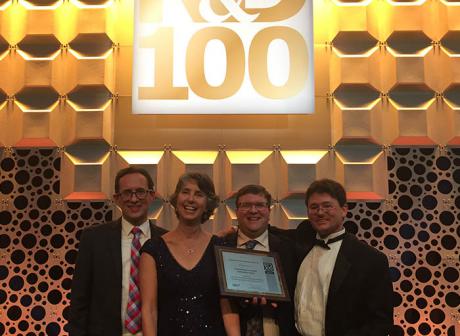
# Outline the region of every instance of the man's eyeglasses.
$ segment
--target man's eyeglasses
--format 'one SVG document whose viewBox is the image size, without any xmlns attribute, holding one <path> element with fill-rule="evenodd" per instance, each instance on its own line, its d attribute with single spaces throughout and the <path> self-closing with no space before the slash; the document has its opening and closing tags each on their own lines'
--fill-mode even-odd
<svg viewBox="0 0 460 336">
<path fill-rule="evenodd" d="M 308 207 L 308 211 L 311 213 L 319 212 L 320 210 L 320 209 L 325 212 L 330 212 L 335 209 L 335 206 L 331 203 L 323 203 L 321 204 L 312 204 Z"/>
<path fill-rule="evenodd" d="M 131 199 L 133 194 L 134 195 L 135 195 L 137 199 L 141 200 L 145 199 L 148 193 L 154 191 L 150 189 L 147 190 L 142 188 L 138 188 L 140 189 L 132 190 L 124 190 L 117 194 L 121 197 L 122 200 L 126 201 Z"/>
<path fill-rule="evenodd" d="M 249 203 L 243 202 L 238 205 L 238 209 L 242 211 L 248 211 L 254 207 L 255 207 L 256 210 L 260 211 L 266 209 L 267 209 L 267 203 L 265 202 Z"/>
</svg>

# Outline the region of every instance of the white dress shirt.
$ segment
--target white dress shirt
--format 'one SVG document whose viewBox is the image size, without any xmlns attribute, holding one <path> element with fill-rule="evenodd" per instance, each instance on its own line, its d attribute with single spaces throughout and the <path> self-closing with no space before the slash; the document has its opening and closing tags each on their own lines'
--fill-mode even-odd
<svg viewBox="0 0 460 336">
<path fill-rule="evenodd" d="M 258 242 L 254 249 L 254 250 L 261 251 L 270 252 L 269 245 L 268 234 L 268 230 L 265 230 L 260 236 L 255 239 L 248 238 L 241 230 L 238 230 L 237 248 L 246 249 L 245 243 L 250 240 L 255 240 Z M 272 317 L 273 313 L 273 309 L 270 307 L 262 307 L 263 311 L 263 324 L 264 336 L 279 336 L 279 328 L 276 320 Z"/>
<path fill-rule="evenodd" d="M 126 316 L 127 305 L 129 292 L 129 280 L 130 276 L 131 256 L 131 247 L 132 243 L 133 235 L 131 231 L 134 226 L 122 217 L 121 247 L 122 263 L 122 282 L 121 311 L 122 333 L 123 336 L 132 336 L 132 334 L 125 328 L 124 323 Z M 149 221 L 148 220 L 139 226 L 142 232 L 140 238 L 141 246 L 151 237 L 151 233 Z M 137 336 L 142 336 L 142 331 L 140 331 L 134 335 Z"/>
<path fill-rule="evenodd" d="M 342 240 L 336 242 L 329 244 L 330 250 L 318 246 L 314 246 L 304 259 L 299 269 L 295 293 L 295 313 L 296 327 L 300 334 L 304 336 L 325 336 L 325 316 L 330 282 L 337 256 L 342 243 Z M 334 233 L 323 239 L 325 241 L 345 233 L 345 228 L 342 231 Z M 321 238 L 317 235 L 317 239 Z"/>
</svg>

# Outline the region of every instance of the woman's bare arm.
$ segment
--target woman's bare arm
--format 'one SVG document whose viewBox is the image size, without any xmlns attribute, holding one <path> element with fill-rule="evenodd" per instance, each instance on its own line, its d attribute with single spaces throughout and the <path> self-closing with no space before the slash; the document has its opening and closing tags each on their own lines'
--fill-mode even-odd
<svg viewBox="0 0 460 336">
<path fill-rule="evenodd" d="M 220 301 L 221 308 L 224 324 L 225 329 L 228 336 L 240 336 L 240 322 L 238 313 L 236 307 L 232 304 L 230 300 L 226 298 L 221 298 Z"/>
</svg>

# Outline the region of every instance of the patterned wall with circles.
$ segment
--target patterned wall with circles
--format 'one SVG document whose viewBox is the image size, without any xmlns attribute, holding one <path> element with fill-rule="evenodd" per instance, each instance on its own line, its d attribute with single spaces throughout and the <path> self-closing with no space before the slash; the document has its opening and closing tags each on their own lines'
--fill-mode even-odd
<svg viewBox="0 0 460 336">
<path fill-rule="evenodd" d="M 16 150 L 1 160 L 0 190 L 2 197 L 2 207 L 0 214 L 0 335 L 65 335 L 64 328 L 68 314 L 69 294 L 79 235 L 84 227 L 111 219 L 112 211 L 110 202 L 80 202 L 64 203 L 59 201 L 60 177 L 60 156 L 55 149 Z"/>
<path fill-rule="evenodd" d="M 388 154 L 389 199 L 382 203 L 351 203 L 346 224 L 348 230 L 352 231 L 361 239 L 385 253 L 389 258 L 394 289 L 395 323 L 392 335 L 456 335 L 455 330 L 460 314 L 460 282 L 459 277 L 460 261 L 460 149 L 450 149 L 442 156 L 436 148 L 395 148 Z"/>
<path fill-rule="evenodd" d="M 436 148 L 392 148 L 387 154 L 388 167 L 389 197 L 383 202 L 351 202 L 346 224 L 347 229 L 371 245 L 382 251 L 389 257 L 394 288 L 395 322 L 391 335 L 440 335 L 455 336 L 460 318 L 460 252 L 460 149 L 449 149 L 442 151 Z M 112 219 L 113 210 L 111 202 L 63 202 L 59 200 L 60 184 L 60 153 L 55 149 L 26 149 L 4 154 L 0 162 L 0 335 L 63 335 L 68 314 L 69 292 L 80 232 L 84 227 Z"/>
</svg>

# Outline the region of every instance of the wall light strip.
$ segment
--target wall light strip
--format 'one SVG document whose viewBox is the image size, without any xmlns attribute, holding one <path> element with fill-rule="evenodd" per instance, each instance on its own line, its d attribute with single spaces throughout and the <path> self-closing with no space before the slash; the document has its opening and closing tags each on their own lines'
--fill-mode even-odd
<svg viewBox="0 0 460 336">
<path fill-rule="evenodd" d="M 452 53 L 446 48 L 441 45 L 440 47 L 448 56 L 452 58 L 456 58 L 460 57 L 460 54 L 458 53 Z"/>
<path fill-rule="evenodd" d="M 399 58 L 412 57 L 423 57 L 427 55 L 429 51 L 433 50 L 433 46 L 431 45 L 423 49 L 422 49 L 415 53 L 411 54 L 402 54 L 391 48 L 392 47 L 387 46 L 387 49 L 391 55 L 392 55 Z"/>
<path fill-rule="evenodd" d="M 0 7 L 0 11 L 2 11 L 6 9 L 10 6 L 12 5 L 12 0 L 10 0 L 8 1 L 2 5 Z"/>
<path fill-rule="evenodd" d="M 104 53 L 103 55 L 99 56 L 85 56 L 80 53 L 79 52 L 69 48 L 69 52 L 77 58 L 77 59 L 82 60 L 100 60 L 105 59 L 110 55 L 112 54 L 113 50 L 113 48 L 111 48 Z"/>
<path fill-rule="evenodd" d="M 136 164 L 153 165 L 158 164 L 163 156 L 164 152 L 162 151 L 118 151 L 118 154 L 129 164 Z"/>
<path fill-rule="evenodd" d="M 233 164 L 259 164 L 263 162 L 269 155 L 273 153 L 272 151 L 227 151 L 226 153 L 228 157 L 230 162 Z"/>
<path fill-rule="evenodd" d="M 343 54 L 340 50 L 335 47 L 332 48 L 333 51 L 338 57 L 343 58 L 365 58 L 369 57 L 379 48 L 377 44 L 376 46 L 375 46 L 364 53 L 360 54 Z"/>
<path fill-rule="evenodd" d="M 9 51 L 10 50 L 7 50 L 1 54 L 0 55 L 0 62 L 2 60 L 8 55 Z"/>
<path fill-rule="evenodd" d="M 26 52 L 25 52 L 22 50 L 18 49 L 17 52 L 27 61 L 51 61 L 55 59 L 60 54 L 61 50 L 62 49 L 59 49 L 51 55 L 46 57 L 35 57 Z"/>
<path fill-rule="evenodd" d="M 324 156 L 328 154 L 328 151 L 322 151 L 320 150 L 316 151 L 312 150 L 310 151 L 281 151 L 281 155 L 287 164 L 317 164 Z"/>
<path fill-rule="evenodd" d="M 76 166 L 99 166 L 103 165 L 106 161 L 110 154 L 110 152 L 108 152 L 101 156 L 98 160 L 90 162 L 86 162 L 82 161 L 82 159 L 76 156 L 69 153 L 70 152 L 65 152 L 66 157 L 69 158 L 72 163 Z"/>
<path fill-rule="evenodd" d="M 419 0 L 408 2 L 402 2 L 390 0 L 387 0 L 387 2 L 393 6 L 418 6 L 422 5 L 427 1 L 425 0 Z"/>
<path fill-rule="evenodd" d="M 14 102 L 23 112 L 28 113 L 45 113 L 45 112 L 49 113 L 56 108 L 59 103 L 59 101 L 57 101 L 50 106 L 46 108 L 42 109 L 35 109 L 31 108 L 24 104 L 16 100 Z"/>
<path fill-rule="evenodd" d="M 351 111 L 349 110 L 358 111 L 368 111 L 375 107 L 381 100 L 380 96 L 379 98 L 376 99 L 367 104 L 367 105 L 359 107 L 351 107 L 343 105 L 339 100 L 335 99 L 334 100 L 335 103 L 341 110 L 346 111 L 346 110 Z"/>
<path fill-rule="evenodd" d="M 342 163 L 348 166 L 367 166 L 375 164 L 376 162 L 381 156 L 383 152 L 380 152 L 370 157 L 365 160 L 360 160 L 359 162 L 355 161 L 352 161 L 348 159 L 343 155 L 341 153 L 337 152 L 336 154 Z"/>
<path fill-rule="evenodd" d="M 440 0 L 440 2 L 447 6 L 456 7 L 460 6 L 460 1 L 452 2 L 447 1 L 443 0 Z"/>
<path fill-rule="evenodd" d="M 392 105 L 399 111 L 410 111 L 423 110 L 427 110 L 432 104 L 436 99 L 437 98 L 433 98 L 429 100 L 425 103 L 420 106 L 416 107 L 408 107 L 402 106 L 400 105 L 390 98 L 389 100 Z"/>
<path fill-rule="evenodd" d="M 460 106 L 454 104 L 446 98 L 444 96 L 443 100 L 449 108 L 455 111 L 460 111 Z"/>
<path fill-rule="evenodd" d="M 173 151 L 172 153 L 185 164 L 214 164 L 217 158 L 218 151 Z"/>
<path fill-rule="evenodd" d="M 373 0 L 365 0 L 353 2 L 343 2 L 336 0 L 332 0 L 332 1 L 336 6 L 343 7 L 364 7 L 369 5 L 372 1 Z"/>
<path fill-rule="evenodd" d="M 67 98 L 67 102 L 75 111 L 80 112 L 99 112 L 103 111 L 110 105 L 111 101 L 112 100 L 109 100 L 100 107 L 98 108 L 82 108 L 77 104 L 68 99 Z"/>
<path fill-rule="evenodd" d="M 101 9 L 110 7 L 114 4 L 114 0 L 110 0 L 100 5 L 89 5 L 77 0 L 70 0 L 70 2 L 79 8 L 92 9 Z"/>
<path fill-rule="evenodd" d="M 25 0 L 19 0 L 19 4 L 20 4 L 29 10 L 54 10 L 56 9 L 63 4 L 63 0 L 59 0 L 52 5 L 50 6 L 38 6 L 31 3 Z"/>
</svg>

